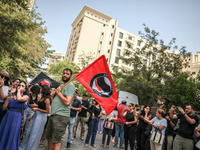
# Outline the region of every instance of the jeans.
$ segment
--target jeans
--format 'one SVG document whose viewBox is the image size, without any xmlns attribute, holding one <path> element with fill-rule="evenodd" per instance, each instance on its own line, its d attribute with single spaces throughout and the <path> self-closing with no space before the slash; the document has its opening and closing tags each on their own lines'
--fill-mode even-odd
<svg viewBox="0 0 200 150">
<path fill-rule="evenodd" d="M 68 124 L 67 122 L 68 128 L 68 138 L 67 143 L 71 143 L 71 141 L 73 133 L 73 128 L 75 124 L 76 117 L 70 117 Z"/>
<path fill-rule="evenodd" d="M 115 146 L 119 145 L 118 144 L 118 138 L 120 132 L 120 147 L 124 146 L 123 145 L 124 133 L 124 124 L 122 123 L 117 123 L 116 121 L 115 126 Z"/>
<path fill-rule="evenodd" d="M 89 125 L 88 132 L 86 137 L 85 144 L 89 144 L 90 137 L 92 136 L 91 143 L 92 147 L 94 144 L 95 140 L 98 127 L 99 119 L 96 117 L 94 117 L 89 123 Z"/>
</svg>

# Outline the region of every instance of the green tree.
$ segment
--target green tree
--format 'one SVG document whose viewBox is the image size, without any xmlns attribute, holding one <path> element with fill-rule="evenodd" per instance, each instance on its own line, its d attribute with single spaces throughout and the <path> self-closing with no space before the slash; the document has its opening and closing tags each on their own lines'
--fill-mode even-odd
<svg viewBox="0 0 200 150">
<path fill-rule="evenodd" d="M 79 60 L 77 64 L 79 67 L 80 65 L 81 70 L 85 69 L 95 58 L 94 56 L 95 52 L 90 51 L 87 53 L 86 54 L 83 50 L 83 53 L 80 55 L 79 56 L 78 60 Z"/>
<path fill-rule="evenodd" d="M 199 84 L 195 79 L 191 77 L 186 73 L 180 73 L 177 78 L 175 78 L 171 81 L 173 82 L 166 82 L 166 83 L 167 86 L 166 91 L 166 95 L 169 100 L 171 100 L 171 106 L 172 104 L 178 106 L 183 107 L 184 109 L 187 104 L 191 104 L 194 105 L 195 109 L 195 110 L 199 110 L 200 107 L 199 102 L 199 96 L 198 92 L 199 90 L 198 86 Z M 167 84 L 171 84 L 169 85 L 167 85 Z"/>
<path fill-rule="evenodd" d="M 43 37 L 47 32 L 47 28 L 43 27 L 44 23 L 38 14 L 34 10 L 30 11 L 26 9 L 25 1 L 21 0 L 11 1 L 5 0 L 0 2 L 0 20 L 1 24 L 0 41 L 0 51 L 1 49 L 0 58 L 1 62 L 0 63 L 0 70 L 7 70 L 11 76 L 17 76 L 23 78 L 27 77 L 25 76 L 31 77 L 35 76 L 37 72 L 41 71 L 41 65 L 45 64 L 46 58 L 50 57 L 50 54 L 54 51 L 48 50 L 50 44 L 45 41 Z"/>
<path fill-rule="evenodd" d="M 165 85 L 164 87 L 165 82 L 173 78 L 176 78 L 181 71 L 183 66 L 187 66 L 188 64 L 182 60 L 184 59 L 182 58 L 190 56 L 191 53 L 187 53 L 184 46 L 178 51 L 174 51 L 178 48 L 175 44 L 175 38 L 173 38 L 168 44 L 164 44 L 164 41 L 156 38 L 160 34 L 154 30 L 150 30 L 144 23 L 144 29 L 145 33 L 139 32 L 141 38 L 137 43 L 141 45 L 141 49 L 133 49 L 131 44 L 127 41 L 124 54 L 123 52 L 119 57 L 125 65 L 131 65 L 133 69 L 129 71 L 125 69 L 125 67 L 120 68 L 118 74 L 117 72 L 114 76 L 122 79 L 117 85 L 117 89 L 121 90 L 125 90 L 130 92 L 138 96 L 142 105 L 148 102 L 152 104 L 159 99 L 165 95 Z"/>
</svg>

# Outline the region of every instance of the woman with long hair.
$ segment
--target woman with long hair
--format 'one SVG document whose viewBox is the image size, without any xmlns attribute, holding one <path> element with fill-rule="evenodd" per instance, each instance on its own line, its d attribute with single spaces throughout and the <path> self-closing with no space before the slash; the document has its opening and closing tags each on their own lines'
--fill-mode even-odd
<svg viewBox="0 0 200 150">
<path fill-rule="evenodd" d="M 22 109 L 24 109 L 24 104 L 26 101 L 27 103 L 29 99 L 28 95 L 26 95 L 27 90 L 26 83 L 25 81 L 21 81 L 19 85 L 16 90 L 15 94 L 8 96 L 3 105 L 3 110 L 9 109 L 2 120 L 0 127 L 0 148 L 4 150 L 17 150 L 19 149 L 20 133 L 22 117 Z"/>
<path fill-rule="evenodd" d="M 157 116 L 152 119 L 153 120 L 147 121 L 151 126 L 152 124 L 152 131 L 158 130 L 156 131 L 158 131 L 163 135 L 165 135 L 165 131 L 167 127 L 167 120 L 163 117 L 165 117 L 165 113 L 163 109 L 158 109 L 156 115 Z M 158 144 L 153 142 L 154 141 L 150 141 L 151 150 L 161 150 L 162 148 L 162 144 Z"/>
<path fill-rule="evenodd" d="M 124 112 L 127 108 L 125 107 L 122 112 L 121 116 L 126 118 L 125 124 L 124 126 L 124 130 L 125 146 L 125 150 L 129 149 L 128 148 L 128 142 L 129 140 L 130 150 L 133 150 L 134 149 L 135 141 L 135 135 L 134 137 L 137 121 L 137 117 L 135 115 L 135 105 L 132 103 L 130 103 L 129 106 L 129 111 Z"/>
<path fill-rule="evenodd" d="M 87 134 L 85 142 L 85 146 L 88 147 L 88 146 L 90 139 L 91 138 L 91 146 L 96 147 L 95 142 L 96 135 L 98 127 L 99 120 L 101 111 L 102 110 L 101 107 L 97 101 L 96 104 L 93 105 L 88 108 L 89 113 L 91 114 L 91 121 L 89 121 L 88 133 Z M 92 136 L 92 139 L 91 137 Z"/>
<path fill-rule="evenodd" d="M 34 107 L 31 109 L 35 112 L 32 117 L 27 120 L 30 121 L 31 121 L 29 127 L 25 136 L 22 141 L 20 146 L 20 150 L 34 150 L 38 149 L 38 148 L 40 141 L 44 128 L 45 124 L 47 120 L 47 115 L 50 111 L 50 88 L 46 85 L 42 85 L 42 96 L 40 100 L 38 100 L 38 107 Z"/>
<path fill-rule="evenodd" d="M 148 124 L 145 120 L 144 122 L 144 119 L 151 120 L 152 114 L 151 116 L 150 111 L 151 107 L 149 105 L 145 105 L 143 108 L 143 109 L 140 113 L 139 111 L 138 117 L 139 115 L 139 123 L 137 129 L 137 150 L 147 150 L 150 144 L 149 143 L 149 139 L 148 141 L 149 135 L 145 134 L 145 130 L 147 133 L 146 129 L 147 131 Z M 150 130 L 149 133 L 150 135 Z"/>
</svg>

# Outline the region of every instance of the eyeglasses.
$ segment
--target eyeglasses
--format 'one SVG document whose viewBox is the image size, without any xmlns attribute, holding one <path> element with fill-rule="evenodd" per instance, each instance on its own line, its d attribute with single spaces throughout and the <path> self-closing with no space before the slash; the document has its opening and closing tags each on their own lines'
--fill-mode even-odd
<svg viewBox="0 0 200 150">
<path fill-rule="evenodd" d="M 132 107 L 130 104 L 129 107 Z"/>
<path fill-rule="evenodd" d="M 51 91 L 55 91 L 55 89 L 51 89 Z"/>
</svg>

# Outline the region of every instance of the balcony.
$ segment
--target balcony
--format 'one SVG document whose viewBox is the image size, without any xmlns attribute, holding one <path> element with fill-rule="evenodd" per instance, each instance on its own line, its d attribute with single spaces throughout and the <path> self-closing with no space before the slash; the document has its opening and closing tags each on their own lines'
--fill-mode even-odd
<svg viewBox="0 0 200 150">
<path fill-rule="evenodd" d="M 125 41 L 132 45 L 134 45 L 134 39 L 131 40 L 127 38 L 126 37 Z"/>
</svg>

